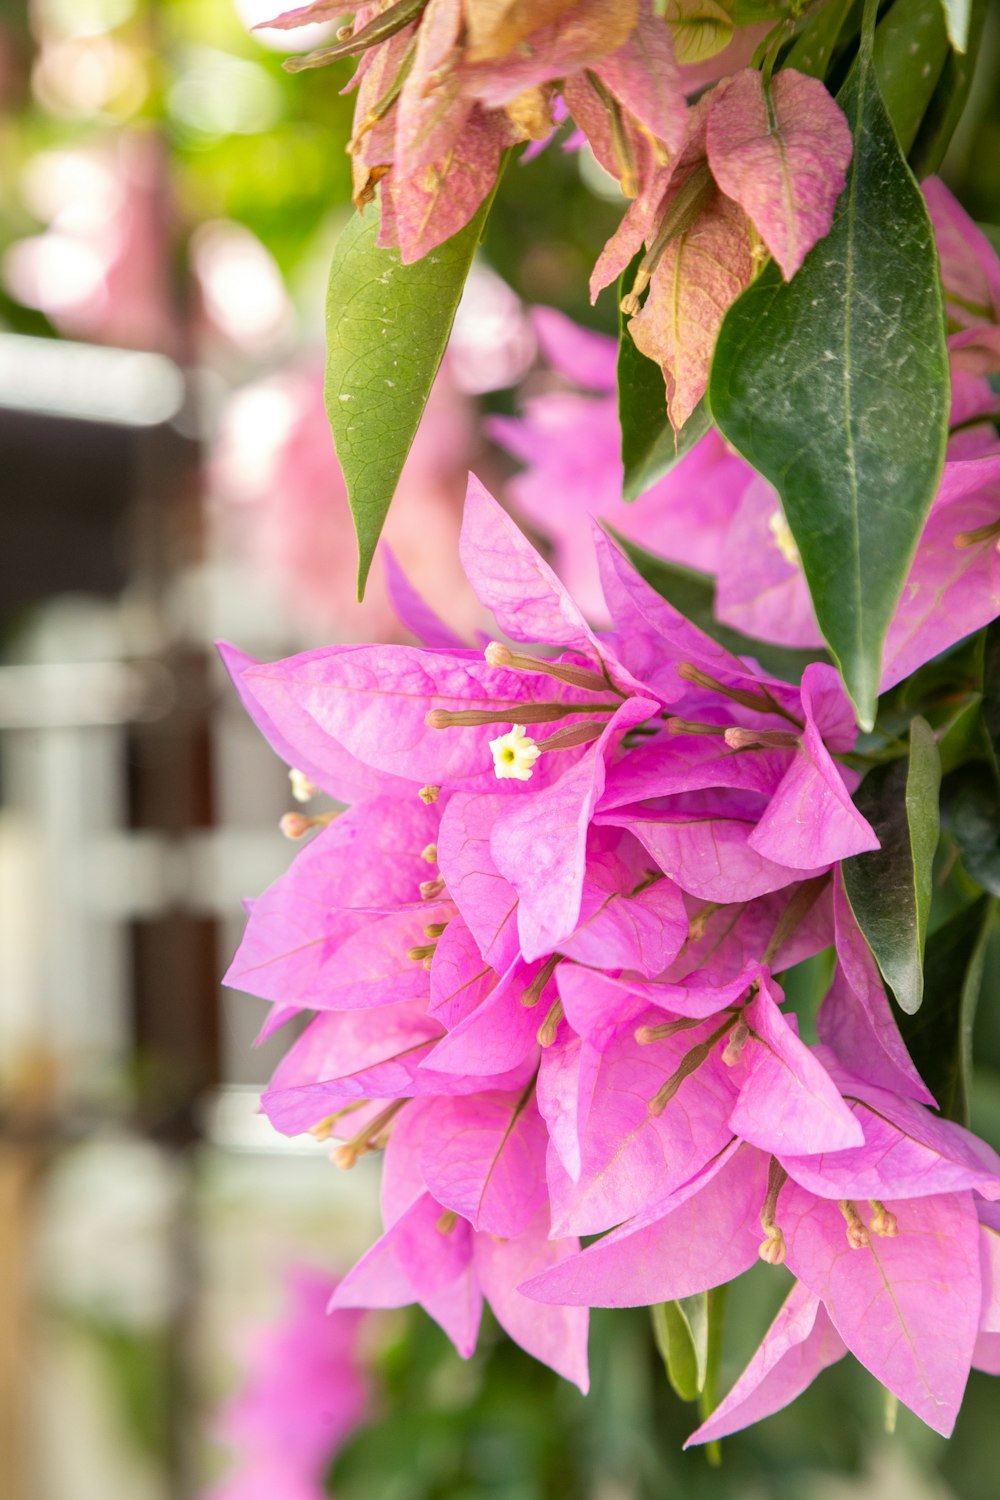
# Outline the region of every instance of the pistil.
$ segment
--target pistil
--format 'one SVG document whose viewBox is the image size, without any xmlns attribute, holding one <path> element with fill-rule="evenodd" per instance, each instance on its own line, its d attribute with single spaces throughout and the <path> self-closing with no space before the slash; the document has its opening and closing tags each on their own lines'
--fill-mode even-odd
<svg viewBox="0 0 1000 1500">
<path fill-rule="evenodd" d="M 782 706 L 765 686 L 757 690 L 742 689 L 726 684 L 689 662 L 680 662 L 676 668 L 677 674 L 684 681 L 717 693 L 749 709 L 782 717 L 800 729 L 804 729 L 804 722 Z"/>
<path fill-rule="evenodd" d="M 649 1103 L 649 1112 L 655 1116 L 661 1115 L 670 1101 L 674 1098 L 684 1081 L 702 1066 L 707 1059 L 715 1043 L 732 1028 L 736 1020 L 736 1016 L 729 1016 L 726 1021 L 701 1043 L 692 1048 L 684 1057 L 675 1071 L 660 1088 Z"/>
<path fill-rule="evenodd" d="M 873 1213 L 869 1226 L 871 1231 L 880 1237 L 893 1238 L 898 1235 L 898 1222 L 895 1214 L 888 1210 L 880 1200 L 869 1200 Z"/>
<path fill-rule="evenodd" d="M 563 955 L 555 954 L 547 959 L 526 989 L 520 994 L 520 1003 L 527 1008 L 535 1007 L 543 993 Z"/>
<path fill-rule="evenodd" d="M 408 1100 L 402 1099 L 394 1101 L 370 1121 L 366 1126 L 347 1142 L 335 1149 L 331 1155 L 332 1161 L 343 1170 L 350 1170 L 361 1156 L 382 1148 L 386 1139 L 384 1132 Z"/>
<path fill-rule="evenodd" d="M 553 1045 L 556 1039 L 559 1024 L 564 1015 L 564 1010 L 562 1000 L 558 998 L 553 1004 L 537 1033 L 537 1041 L 541 1047 L 547 1048 Z"/>
</svg>

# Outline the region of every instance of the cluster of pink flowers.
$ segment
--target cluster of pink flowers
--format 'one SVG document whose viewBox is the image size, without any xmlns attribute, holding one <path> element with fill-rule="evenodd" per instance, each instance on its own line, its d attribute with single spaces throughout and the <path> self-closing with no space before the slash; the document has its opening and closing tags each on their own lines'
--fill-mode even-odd
<svg viewBox="0 0 1000 1500">
<path fill-rule="evenodd" d="M 549 365 L 572 387 L 529 397 L 522 418 L 492 417 L 490 433 L 526 466 L 507 486 L 512 505 L 553 545 L 556 568 L 593 619 L 602 605 L 594 556 L 580 522 L 582 513 L 601 518 L 648 550 L 715 578 L 715 613 L 720 622 L 758 640 L 807 649 L 823 645 L 797 554 L 775 490 L 711 430 L 669 473 L 632 504 L 622 500 L 622 470 L 615 384 L 617 348 L 613 339 L 577 327 L 552 309 L 535 309 L 536 332 Z M 911 642 L 931 612 L 946 613 L 953 639 L 980 628 L 1000 612 L 1000 558 L 994 546 L 1000 489 L 1000 445 L 994 424 L 1000 401 L 987 376 L 1000 369 L 1000 262 L 993 247 L 939 179 L 929 177 L 922 185 L 938 242 L 948 318 L 952 392 L 951 436 L 942 479 L 886 646 L 887 686 L 912 672 L 922 658 Z"/>
<path fill-rule="evenodd" d="M 466 224 L 495 186 L 504 152 L 519 142 L 545 140 L 568 115 L 630 201 L 620 226 L 599 258 L 591 284 L 594 296 L 646 249 L 625 303 L 636 344 L 663 366 L 670 420 L 681 428 L 704 392 L 716 337 L 726 310 L 770 254 L 789 278 L 812 246 L 829 230 L 852 154 L 852 137 L 844 115 L 821 81 L 787 68 L 766 83 L 757 69 L 743 67 L 758 33 L 744 33 L 709 72 L 718 82 L 689 105 L 706 77 L 677 63 L 687 35 L 713 29 L 725 39 L 725 18 L 659 14 L 650 0 L 529 0 L 397 0 L 362 6 L 336 43 L 289 65 L 301 68 L 358 56 L 352 157 L 355 201 L 362 209 L 381 187 L 380 245 L 397 246 L 404 262 L 419 259 Z M 327 0 L 313 0 L 267 24 L 290 29 L 331 17 L 339 9 Z"/>
<path fill-rule="evenodd" d="M 461 560 L 498 638 L 466 647 L 391 569 L 397 610 L 422 646 L 330 646 L 266 666 L 222 648 L 246 706 L 305 794 L 316 787 L 350 810 L 292 815 L 291 832 L 318 830 L 285 875 L 256 901 L 227 980 L 274 1002 L 268 1032 L 301 1011 L 316 1012 L 277 1070 L 262 1106 L 279 1131 L 334 1136 L 340 1166 L 384 1147 L 382 1237 L 339 1284 L 332 1307 L 423 1305 L 467 1356 L 475 1346 L 483 1299 L 522 1348 L 586 1389 L 588 1307 L 650 1304 L 694 1294 L 734 1278 L 760 1257 L 796 1277 L 786 1304 L 744 1377 L 694 1440 L 721 1435 L 783 1406 L 846 1349 L 937 1431 L 951 1430 L 971 1365 L 1000 1370 L 1000 1157 L 966 1130 L 939 1117 L 898 1033 L 881 981 L 845 896 L 838 863 L 878 844 L 851 799 L 856 722 L 834 669 L 814 663 L 797 688 L 730 654 L 651 591 L 602 532 L 594 537 L 610 629 L 597 634 L 560 581 L 482 485 L 469 481 Z M 832 946 L 837 967 L 818 1019 L 819 1046 L 803 1044 L 776 975 Z M 943 650 L 968 627 L 949 615 L 923 613 L 907 625 L 907 669 Z"/>
<path fill-rule="evenodd" d="M 211 1493 L 207 1500 L 325 1500 L 325 1475 L 336 1452 L 371 1413 L 371 1386 L 358 1348 L 364 1315 L 352 1310 L 328 1317 L 326 1309 L 337 1284 L 328 1274 L 308 1268 L 295 1268 L 287 1277 L 288 1307 L 276 1325 L 260 1331 L 248 1353 L 246 1379 L 238 1395 L 225 1410 L 218 1435 L 240 1455 L 240 1468 Z"/>
</svg>

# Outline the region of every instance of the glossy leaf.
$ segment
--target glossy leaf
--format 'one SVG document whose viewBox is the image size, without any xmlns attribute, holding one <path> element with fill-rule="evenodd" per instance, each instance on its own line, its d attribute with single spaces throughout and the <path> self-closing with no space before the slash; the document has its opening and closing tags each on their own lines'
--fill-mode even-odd
<svg viewBox="0 0 1000 1500">
<path fill-rule="evenodd" d="M 947 820 L 966 871 L 975 882 L 993 895 L 1000 895 L 1000 786 L 992 766 L 980 763 L 960 767 L 948 781 Z M 953 780 L 956 784 L 952 792 L 950 784 Z"/>
<path fill-rule="evenodd" d="M 943 67 L 949 48 L 942 9 L 934 0 L 896 0 L 875 30 L 874 62 L 882 98 L 903 151 L 909 153 Z"/>
<path fill-rule="evenodd" d="M 733 35 L 733 21 L 726 8 L 716 0 L 666 0 L 663 12 L 671 33 L 677 61 L 683 65 L 703 62 L 720 52 L 727 46 Z"/>
<path fill-rule="evenodd" d="M 984 637 L 982 680 L 982 719 L 995 765 L 1000 773 L 1000 621 L 995 621 L 985 630 Z"/>
<path fill-rule="evenodd" d="M 883 642 L 941 472 L 947 433 L 949 390 L 942 304 L 932 230 L 919 188 L 907 168 L 879 94 L 870 44 L 864 47 L 839 99 L 852 126 L 855 153 L 830 234 L 813 249 L 792 281 L 786 284 L 771 264 L 727 313 L 716 349 L 709 390 L 710 409 L 723 434 L 778 490 L 806 572 L 818 622 L 836 657 L 863 727 L 873 724 Z"/>
<path fill-rule="evenodd" d="M 708 1292 L 673 1301 L 654 1305 L 651 1310 L 654 1333 L 659 1351 L 663 1359 L 671 1386 L 682 1400 L 695 1401 L 704 1389 L 707 1367 L 709 1336 Z"/>
<path fill-rule="evenodd" d="M 708 575 L 654 555 L 618 533 L 611 533 L 645 581 L 689 620 L 735 654 L 754 657 L 767 672 L 789 681 L 798 682 L 808 664 L 826 659 L 825 653 L 781 647 L 755 640 L 719 622 L 714 615 L 715 584 Z"/>
<path fill-rule="evenodd" d="M 852 6 L 852 0 L 829 0 L 803 29 L 795 41 L 785 61 L 785 66 L 814 77 L 824 79 L 841 31 Z"/>
<path fill-rule="evenodd" d="M 939 928 L 927 942 L 925 965 L 925 1001 L 917 1016 L 899 1016 L 900 1029 L 911 1055 L 944 1116 L 964 1124 L 968 1118 L 968 1092 L 971 1069 L 971 1034 L 982 981 L 987 949 L 994 923 L 995 902 L 984 896 Z"/>
<path fill-rule="evenodd" d="M 491 193 L 465 228 L 416 263 L 402 265 L 398 250 L 380 248 L 376 242 L 380 223 L 374 212 L 350 219 L 335 247 L 328 284 L 326 320 L 327 349 L 325 395 L 327 411 L 347 489 L 359 545 L 359 599 L 362 595 L 381 530 L 443 354 L 466 278 L 492 202 Z"/>
<path fill-rule="evenodd" d="M 850 905 L 884 977 L 904 1012 L 912 1014 L 920 1007 L 923 992 L 922 957 L 930 909 L 932 865 L 939 829 L 938 797 L 940 782 L 940 760 L 934 736 L 925 720 L 917 717 L 911 723 L 909 756 L 876 769 L 865 778 L 854 798 L 856 806 L 872 825 L 882 847 L 844 861 L 842 870 Z"/>
</svg>

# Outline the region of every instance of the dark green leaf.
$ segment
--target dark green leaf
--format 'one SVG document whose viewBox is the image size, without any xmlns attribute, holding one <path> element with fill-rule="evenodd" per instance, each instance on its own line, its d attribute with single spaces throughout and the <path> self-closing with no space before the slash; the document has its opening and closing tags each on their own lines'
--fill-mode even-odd
<svg viewBox="0 0 1000 1500">
<path fill-rule="evenodd" d="M 901 591 L 943 463 L 949 408 L 948 367 L 936 249 L 923 198 L 903 158 L 879 95 L 870 45 L 864 45 L 840 98 L 854 133 L 855 153 L 830 234 L 813 249 L 792 281 L 785 284 L 773 262 L 728 312 L 716 348 L 709 389 L 710 408 L 723 433 L 778 490 L 803 563 L 820 626 L 837 660 L 864 729 L 873 724 L 884 636 Z"/>
<path fill-rule="evenodd" d="M 982 719 L 995 765 L 1000 772 L 1000 621 L 993 621 L 984 632 L 984 646 L 982 684 Z"/>
<path fill-rule="evenodd" d="M 623 499 L 634 501 L 679 462 L 712 426 L 704 399 L 696 408 L 680 432 L 676 434 L 667 416 L 664 380 L 659 366 L 639 351 L 626 327 L 627 319 L 619 314 L 619 348 L 617 372 L 619 417 L 621 432 L 623 470 Z M 621 277 L 619 302 L 631 284 L 639 258 L 638 257 Z"/>
<path fill-rule="evenodd" d="M 882 98 L 904 153 L 908 152 L 914 141 L 949 51 L 943 12 L 939 0 L 896 0 L 877 27 L 874 44 L 874 62 Z"/>
<path fill-rule="evenodd" d="M 608 528 L 639 573 L 652 588 L 687 618 L 736 655 L 753 656 L 766 671 L 785 680 L 797 683 L 810 662 L 827 660 L 825 653 L 777 646 L 755 640 L 718 622 L 714 616 L 715 584 L 709 576 L 652 554 L 620 534 Z"/>
<path fill-rule="evenodd" d="M 464 229 L 414 264 L 402 264 L 398 251 L 376 246 L 379 223 L 375 211 L 350 219 L 335 248 L 329 276 L 326 317 L 327 345 L 325 399 L 338 457 L 343 471 L 359 545 L 359 599 L 364 588 L 382 526 L 444 352 L 466 278 L 492 202 L 492 193 Z"/>
<path fill-rule="evenodd" d="M 651 1311 L 654 1333 L 659 1351 L 664 1361 L 671 1385 L 682 1400 L 695 1401 L 704 1389 L 707 1371 L 709 1336 L 708 1292 L 653 1306 Z"/>
<path fill-rule="evenodd" d="M 937 172 L 967 103 L 974 75 L 987 9 L 987 0 L 971 0 L 968 47 L 965 52 L 949 51 L 909 156 L 911 166 L 918 180 Z"/>
<path fill-rule="evenodd" d="M 1000 895 L 1000 788 L 992 765 L 981 764 L 961 767 L 949 780 L 948 795 L 945 803 L 947 822 L 967 873 L 982 888 L 994 895 Z"/>
<path fill-rule="evenodd" d="M 972 1027 L 982 981 L 985 957 L 995 910 L 994 901 L 985 896 L 958 913 L 931 935 L 927 943 L 925 965 L 925 1001 L 918 1015 L 898 1015 L 901 1032 L 917 1067 L 945 1117 L 967 1123 Z"/>
<path fill-rule="evenodd" d="M 824 78 L 845 21 L 853 7 L 853 0 L 829 0 L 801 31 L 784 62 L 784 66 L 820 79 Z"/>
<path fill-rule="evenodd" d="M 903 1010 L 911 1015 L 921 1004 L 923 986 L 922 959 L 930 908 L 932 869 L 939 828 L 940 761 L 934 736 L 924 719 L 917 717 L 911 722 L 909 756 L 873 770 L 860 785 L 854 800 L 860 812 L 870 821 L 882 847 L 844 861 L 842 868 L 846 890 L 854 913 L 884 977 Z"/>
</svg>

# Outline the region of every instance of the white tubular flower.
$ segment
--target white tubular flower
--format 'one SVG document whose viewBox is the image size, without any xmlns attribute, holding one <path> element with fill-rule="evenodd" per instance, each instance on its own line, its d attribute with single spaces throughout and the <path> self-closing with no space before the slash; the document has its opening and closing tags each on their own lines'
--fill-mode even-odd
<svg viewBox="0 0 1000 1500">
<path fill-rule="evenodd" d="M 498 779 L 512 778 L 527 781 L 532 776 L 534 764 L 541 752 L 536 742 L 527 734 L 524 726 L 514 724 L 507 733 L 489 742 L 493 756 L 495 773 Z"/>
</svg>

